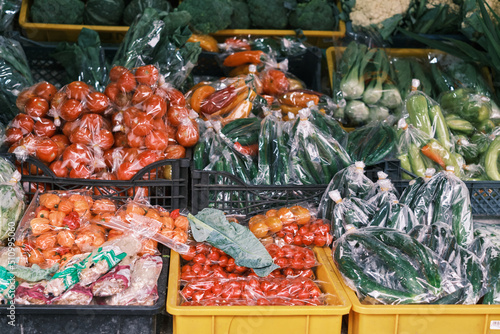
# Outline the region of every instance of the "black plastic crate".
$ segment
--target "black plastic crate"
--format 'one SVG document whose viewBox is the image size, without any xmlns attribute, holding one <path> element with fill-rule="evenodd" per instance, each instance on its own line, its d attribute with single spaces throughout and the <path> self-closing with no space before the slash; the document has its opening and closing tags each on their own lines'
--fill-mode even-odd
<svg viewBox="0 0 500 334">
<path fill-rule="evenodd" d="M 99 180 L 64 178 L 56 177 L 48 167 L 35 158 L 30 157 L 24 162 L 17 162 L 28 175 L 22 175 L 21 183 L 30 201 L 37 190 L 62 190 L 87 189 L 97 196 L 102 196 L 124 201 L 128 198 L 134 196 L 139 188 L 144 188 L 151 204 L 158 205 L 170 210 L 187 208 L 188 200 L 190 158 L 170 160 L 162 160 L 151 164 L 138 171 L 130 181 L 112 180 Z M 12 162 L 16 162 L 15 155 L 5 154 Z M 171 179 L 163 178 L 165 172 Z M 188 150 L 188 157 L 191 150 Z"/>
<path fill-rule="evenodd" d="M 158 279 L 158 301 L 152 306 L 123 306 L 89 305 L 82 306 L 72 305 L 15 305 L 13 313 L 15 321 L 15 326 L 9 325 L 11 311 L 8 305 L 0 305 L 0 333 L 5 334 L 18 334 L 22 333 L 37 334 L 51 333 L 56 334 L 74 334 L 97 333 L 116 334 L 123 333 L 146 334 L 157 334 L 163 318 L 160 314 L 166 310 L 166 296 L 169 268 L 169 257 L 164 255 L 162 270 Z M 165 255 L 169 254 L 169 250 L 165 247 L 162 253 Z"/>
</svg>

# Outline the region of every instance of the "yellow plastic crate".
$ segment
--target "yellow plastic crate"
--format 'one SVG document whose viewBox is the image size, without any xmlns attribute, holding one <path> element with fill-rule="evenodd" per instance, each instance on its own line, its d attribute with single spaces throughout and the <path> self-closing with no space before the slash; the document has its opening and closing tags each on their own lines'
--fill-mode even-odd
<svg viewBox="0 0 500 334">
<path fill-rule="evenodd" d="M 58 42 L 61 41 L 76 42 L 82 28 L 86 28 L 94 30 L 98 32 L 102 43 L 120 43 L 124 37 L 129 28 L 128 26 L 110 26 L 88 25 L 51 24 L 37 23 L 30 22 L 30 10 L 33 0 L 23 0 L 22 3 L 19 18 L 19 23 L 28 38 L 33 40 L 40 41 Z"/>
<path fill-rule="evenodd" d="M 321 264 L 316 271 L 317 279 L 322 282 L 321 290 L 330 294 L 326 306 L 222 306 L 218 307 L 180 306 L 179 284 L 180 274 L 180 257 L 178 253 L 171 251 L 170 271 L 167 300 L 167 312 L 173 315 L 173 333 L 182 334 L 186 333 L 207 334 L 238 334 L 243 333 L 276 334 L 280 333 L 293 334 L 332 334 L 341 333 L 342 316 L 349 313 L 351 305 L 339 280 L 332 270 L 325 252 L 319 247 L 315 251 L 318 260 Z"/>
<path fill-rule="evenodd" d="M 344 281 L 340 279 L 342 284 L 352 304 L 352 308 L 349 314 L 348 333 L 353 334 L 496 334 L 500 333 L 500 306 L 495 305 L 370 305 L 361 304 L 354 291 L 345 285 Z M 337 276 L 341 279 L 341 275 L 334 264 L 330 249 L 325 249 L 326 255 L 329 259 L 330 265 Z"/>
</svg>

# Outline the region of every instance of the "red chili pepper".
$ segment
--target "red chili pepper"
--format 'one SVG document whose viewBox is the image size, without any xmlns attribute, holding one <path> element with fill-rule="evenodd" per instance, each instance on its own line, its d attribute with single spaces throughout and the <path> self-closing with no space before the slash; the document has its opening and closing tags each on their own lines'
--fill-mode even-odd
<svg viewBox="0 0 500 334">
<path fill-rule="evenodd" d="M 225 108 L 227 106 L 236 98 L 238 94 L 233 86 L 229 86 L 216 92 L 207 97 L 207 99 L 201 102 L 201 112 L 208 114 L 212 114 L 216 112 L 221 109 Z"/>
<path fill-rule="evenodd" d="M 78 213 L 74 211 L 71 211 L 63 220 L 63 224 L 67 226 L 70 230 L 75 230 L 79 228 L 80 226 L 80 221 Z"/>
<path fill-rule="evenodd" d="M 253 156 L 257 156 L 258 152 L 258 144 L 254 144 L 246 146 L 241 145 L 238 141 L 234 145 L 234 149 L 243 154 Z"/>
<path fill-rule="evenodd" d="M 180 212 L 179 209 L 175 209 L 177 210 L 173 210 L 170 214 L 170 217 L 175 220 L 176 218 L 180 216 Z"/>
</svg>

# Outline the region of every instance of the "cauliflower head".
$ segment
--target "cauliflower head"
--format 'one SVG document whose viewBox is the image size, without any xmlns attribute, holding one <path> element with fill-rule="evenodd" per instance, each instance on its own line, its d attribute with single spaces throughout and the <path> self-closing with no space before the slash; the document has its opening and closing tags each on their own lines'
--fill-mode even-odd
<svg viewBox="0 0 500 334">
<path fill-rule="evenodd" d="M 411 0 L 376 1 L 370 0 L 356 0 L 356 3 L 351 12 L 350 16 L 353 26 L 358 27 L 369 27 L 373 25 L 379 28 L 382 28 L 382 22 L 396 15 L 404 15 L 408 10 L 410 6 Z"/>
</svg>

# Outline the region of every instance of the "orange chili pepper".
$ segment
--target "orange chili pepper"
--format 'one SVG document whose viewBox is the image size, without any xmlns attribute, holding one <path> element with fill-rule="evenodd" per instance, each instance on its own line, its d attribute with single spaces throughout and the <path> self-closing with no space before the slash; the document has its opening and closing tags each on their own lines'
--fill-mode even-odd
<svg viewBox="0 0 500 334">
<path fill-rule="evenodd" d="M 199 42 L 202 49 L 209 52 L 219 52 L 219 48 L 216 39 L 209 35 L 192 34 L 188 40 L 186 41 L 189 42 Z"/>
<path fill-rule="evenodd" d="M 264 54 L 264 52 L 259 50 L 254 51 L 244 51 L 236 52 L 226 57 L 223 63 L 224 66 L 231 67 L 236 67 L 241 65 L 250 63 L 253 64 L 257 64 L 261 63 L 261 58 Z"/>
<path fill-rule="evenodd" d="M 198 113 L 200 113 L 201 109 L 201 103 L 207 98 L 214 93 L 215 93 L 216 89 L 213 87 L 208 85 L 204 85 L 196 89 L 193 93 L 190 100 L 191 108 Z"/>
</svg>

